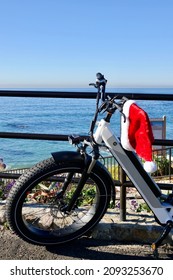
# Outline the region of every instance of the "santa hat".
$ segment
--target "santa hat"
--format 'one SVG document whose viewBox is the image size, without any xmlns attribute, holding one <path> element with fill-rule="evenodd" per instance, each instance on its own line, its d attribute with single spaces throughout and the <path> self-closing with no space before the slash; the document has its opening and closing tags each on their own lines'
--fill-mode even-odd
<svg viewBox="0 0 173 280">
<path fill-rule="evenodd" d="M 124 149 L 131 151 L 136 151 L 137 155 L 145 161 L 144 165 L 144 169 L 149 173 L 155 172 L 158 169 L 154 161 L 153 163 L 152 156 L 152 144 L 154 140 L 153 134 L 149 118 L 146 112 L 142 109 L 132 100 L 127 100 L 129 101 L 126 101 L 123 107 L 123 113 L 126 117 L 126 118 L 125 122 L 123 117 L 121 123 L 121 143 Z"/>
</svg>

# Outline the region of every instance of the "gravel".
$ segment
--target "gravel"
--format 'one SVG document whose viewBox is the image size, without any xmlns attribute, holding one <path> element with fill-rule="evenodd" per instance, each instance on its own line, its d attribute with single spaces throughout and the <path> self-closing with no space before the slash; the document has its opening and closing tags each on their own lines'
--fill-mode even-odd
<svg viewBox="0 0 173 280">
<path fill-rule="evenodd" d="M 18 237 L 9 230 L 1 228 L 0 235 L 1 244 L 0 249 L 0 259 L 3 260 L 150 260 L 154 259 L 151 249 L 149 245 L 129 243 L 121 243 L 114 240 L 97 240 L 88 237 L 84 237 L 70 243 L 59 246 L 46 247 L 42 246 L 33 245 L 25 242 Z M 164 245 L 159 248 L 159 259 L 166 259 L 168 260 L 173 259 L 173 248 L 169 245 Z"/>
</svg>

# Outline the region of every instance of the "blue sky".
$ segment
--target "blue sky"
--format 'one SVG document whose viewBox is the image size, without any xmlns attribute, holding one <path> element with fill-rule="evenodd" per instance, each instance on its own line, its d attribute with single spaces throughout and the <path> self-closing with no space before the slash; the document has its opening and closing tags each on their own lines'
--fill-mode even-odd
<svg viewBox="0 0 173 280">
<path fill-rule="evenodd" d="M 30 87 L 87 87 L 89 82 L 95 81 L 95 72 L 102 72 L 108 80 L 108 87 L 173 87 L 173 0 L 89 0 L 85 1 L 79 0 L 0 0 L 0 88 Z"/>
</svg>

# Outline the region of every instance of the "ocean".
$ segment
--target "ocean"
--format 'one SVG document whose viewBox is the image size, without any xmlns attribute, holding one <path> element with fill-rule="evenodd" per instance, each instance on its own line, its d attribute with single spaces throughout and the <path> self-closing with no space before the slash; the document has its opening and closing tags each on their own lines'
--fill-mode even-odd
<svg viewBox="0 0 173 280">
<path fill-rule="evenodd" d="M 90 123 L 94 114 L 96 103 L 94 99 L 90 99 L 46 98 L 33 98 L 11 97 L 1 97 L 0 102 L 0 132 L 40 133 L 51 134 L 76 134 L 80 135 L 88 134 Z M 8 168 L 30 167 L 35 163 L 51 156 L 51 152 L 66 150 L 75 150 L 75 147 L 71 146 L 67 141 L 50 141 L 11 139 L 7 139 L 1 138 L 0 141 L 1 145 L 0 152 L 0 156 L 4 161 Z M 172 101 L 137 101 L 137 104 L 143 108 L 148 114 L 150 118 L 162 118 L 165 114 L 166 118 L 166 139 L 172 139 L 173 131 L 173 115 L 172 111 L 173 105 Z M 145 93 L 147 98 L 147 94 L 152 93 L 173 94 L 173 88 L 122 88 L 118 88 L 114 89 L 107 89 L 108 92 Z M 117 112 L 112 119 L 111 125 L 114 131 L 119 135 L 120 128 L 119 121 L 119 115 Z M 67 91 L 74 90 L 82 91 L 82 89 L 69 89 Z M 98 117 L 100 118 L 104 116 L 103 115 Z M 88 89 L 83 89 L 85 91 Z"/>
</svg>

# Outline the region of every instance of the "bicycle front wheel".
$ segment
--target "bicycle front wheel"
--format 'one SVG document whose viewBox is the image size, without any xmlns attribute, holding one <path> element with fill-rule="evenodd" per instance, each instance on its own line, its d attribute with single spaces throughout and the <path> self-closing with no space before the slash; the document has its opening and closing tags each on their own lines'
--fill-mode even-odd
<svg viewBox="0 0 173 280">
<path fill-rule="evenodd" d="M 56 163 L 52 157 L 36 165 L 23 175 L 19 179 L 13 187 L 8 197 L 6 205 L 7 209 L 7 220 L 12 230 L 23 239 L 31 243 L 43 245 L 49 245 L 65 243 L 75 239 L 83 235 L 91 229 L 100 221 L 106 210 L 110 201 L 110 194 L 108 190 L 107 182 L 97 166 L 94 168 L 86 182 L 78 198 L 70 211 L 66 211 L 67 207 L 80 179 L 84 169 L 84 163 L 81 159 L 73 162 L 65 162 L 61 161 Z"/>
</svg>

